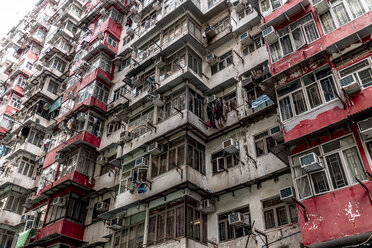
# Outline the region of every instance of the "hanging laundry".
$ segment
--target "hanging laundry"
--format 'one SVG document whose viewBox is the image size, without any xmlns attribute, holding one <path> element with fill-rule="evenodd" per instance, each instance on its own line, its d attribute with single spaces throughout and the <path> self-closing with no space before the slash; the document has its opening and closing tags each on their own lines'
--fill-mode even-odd
<svg viewBox="0 0 372 248">
<path fill-rule="evenodd" d="M 147 191 L 145 187 L 145 184 L 144 183 L 140 183 L 138 189 L 138 193 L 142 194 L 140 193 L 146 193 Z"/>
</svg>

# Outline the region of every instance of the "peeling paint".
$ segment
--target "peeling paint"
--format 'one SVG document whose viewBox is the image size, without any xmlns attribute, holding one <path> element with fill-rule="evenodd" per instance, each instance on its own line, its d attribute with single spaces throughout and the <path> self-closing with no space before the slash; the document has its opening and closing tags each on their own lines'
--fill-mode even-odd
<svg viewBox="0 0 372 248">
<path fill-rule="evenodd" d="M 360 214 L 358 209 L 359 207 L 359 203 L 357 202 L 353 202 L 349 201 L 346 205 L 345 211 L 347 216 L 349 216 L 349 221 L 355 222 L 355 218 L 360 217 Z"/>
</svg>

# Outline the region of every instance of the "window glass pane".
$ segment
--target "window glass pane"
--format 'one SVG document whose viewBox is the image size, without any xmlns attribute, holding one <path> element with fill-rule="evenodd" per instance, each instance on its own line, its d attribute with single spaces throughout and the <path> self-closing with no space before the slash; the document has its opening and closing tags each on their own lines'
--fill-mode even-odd
<svg viewBox="0 0 372 248">
<path fill-rule="evenodd" d="M 312 195 L 310 186 L 308 177 L 306 176 L 296 179 L 296 183 L 298 194 L 301 200 L 302 199 L 308 197 Z M 302 171 L 303 171 L 300 167 L 299 169 Z"/>
<path fill-rule="evenodd" d="M 283 52 L 283 56 L 285 56 L 292 52 L 293 52 L 293 50 L 291 42 L 289 35 L 287 35 L 285 36 L 280 38 L 280 42 L 282 47 Z"/>
<path fill-rule="evenodd" d="M 346 167 L 351 176 L 352 183 L 357 183 L 356 179 L 354 178 L 356 177 L 361 180 L 363 180 L 367 179 L 359 156 L 356 147 L 352 147 L 344 151 L 343 152 L 346 162 Z"/>
<path fill-rule="evenodd" d="M 314 22 L 311 22 L 311 23 L 304 25 L 304 28 L 308 42 L 309 43 L 310 43 L 314 41 L 319 38 L 317 30 Z"/>
<path fill-rule="evenodd" d="M 303 46 L 303 45 L 307 43 L 306 42 L 302 32 L 302 29 L 300 27 L 298 28 L 293 31 L 292 32 L 294 42 L 296 50 L 297 49 L 298 49 Z"/>
<path fill-rule="evenodd" d="M 280 49 L 279 44 L 277 41 L 276 43 L 275 43 L 271 45 L 270 46 L 270 54 L 272 61 L 273 62 L 274 62 L 280 59 L 281 57 Z"/>
<path fill-rule="evenodd" d="M 326 13 L 320 16 L 320 19 L 324 29 L 325 34 L 326 33 L 328 33 L 334 30 L 336 27 L 331 14 L 330 12 L 326 12 Z"/>
<path fill-rule="evenodd" d="M 266 229 L 272 228 L 275 227 L 275 223 L 274 214 L 273 210 L 269 210 L 264 212 L 265 224 Z"/>
<path fill-rule="evenodd" d="M 338 153 L 336 153 L 326 157 L 327 162 L 331 178 L 333 186 L 335 189 L 346 186 L 347 184 L 347 182 L 344 170 L 341 163 L 340 157 Z"/>
<path fill-rule="evenodd" d="M 324 98 L 325 96 L 326 101 L 329 101 L 335 98 L 336 98 L 335 87 L 333 82 L 333 78 L 332 77 L 328 77 L 328 78 L 320 80 L 321 85 L 323 90 Z"/>
<path fill-rule="evenodd" d="M 352 14 L 353 18 L 355 18 L 365 13 L 365 10 L 361 2 L 361 0 L 349 0 L 347 1 Z"/>
<path fill-rule="evenodd" d="M 302 91 L 298 91 L 298 92 L 292 94 L 294 106 L 295 108 L 296 114 L 299 114 L 304 112 L 308 110 L 307 109 L 303 93 Z"/>
<path fill-rule="evenodd" d="M 341 2 L 333 8 L 335 15 L 336 19 L 341 27 L 343 25 L 350 21 L 350 19 L 347 13 L 346 9 L 344 5 L 341 1 L 342 0 L 338 0 L 333 2 Z"/>
<path fill-rule="evenodd" d="M 288 224 L 288 220 L 287 215 L 286 206 L 281 206 L 283 207 L 280 207 L 276 209 L 277 213 L 278 223 L 279 226 L 283 225 Z"/>
<path fill-rule="evenodd" d="M 290 102 L 289 97 L 287 97 L 279 101 L 280 108 L 281 112 L 282 120 L 285 120 L 290 118 L 293 117 L 292 107 L 291 106 Z"/>
<path fill-rule="evenodd" d="M 317 84 L 314 84 L 306 88 L 308 96 L 311 108 L 313 108 L 322 104 L 321 98 Z"/>
<path fill-rule="evenodd" d="M 364 87 L 367 87 L 371 85 L 372 83 L 372 69 L 368 68 L 368 69 L 358 72 L 358 74 L 360 78 L 361 82 Z"/>
<path fill-rule="evenodd" d="M 312 182 L 313 180 L 314 189 L 315 193 L 323 193 L 329 191 L 329 186 L 327 180 L 326 175 L 324 171 L 322 171 L 315 173 L 311 174 Z"/>
</svg>

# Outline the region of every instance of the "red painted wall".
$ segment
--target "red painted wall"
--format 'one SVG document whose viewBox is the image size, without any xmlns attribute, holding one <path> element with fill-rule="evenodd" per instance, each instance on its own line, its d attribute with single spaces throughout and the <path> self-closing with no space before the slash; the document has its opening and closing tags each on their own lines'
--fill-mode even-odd
<svg viewBox="0 0 372 248">
<path fill-rule="evenodd" d="M 300 223 L 304 245 L 308 245 L 333 240 L 344 237 L 370 232 L 372 229 L 372 206 L 364 189 L 359 184 L 348 188 L 338 190 L 333 192 L 306 200 L 302 202 L 305 206 L 309 220 L 306 223 L 304 216 L 300 214 Z M 365 183 L 370 190 L 372 190 L 372 182 L 370 181 Z M 297 210 L 300 212 L 301 208 Z"/>
<path fill-rule="evenodd" d="M 293 128 L 287 132 L 283 132 L 285 142 L 291 141 L 326 127 L 330 125 L 341 121 L 349 116 L 372 106 L 372 87 L 369 87 L 358 93 L 351 97 L 354 103 L 354 105 L 350 107 L 345 110 L 339 107 L 336 107 L 327 111 L 323 112 L 313 119 L 307 119 L 302 121 Z"/>
</svg>

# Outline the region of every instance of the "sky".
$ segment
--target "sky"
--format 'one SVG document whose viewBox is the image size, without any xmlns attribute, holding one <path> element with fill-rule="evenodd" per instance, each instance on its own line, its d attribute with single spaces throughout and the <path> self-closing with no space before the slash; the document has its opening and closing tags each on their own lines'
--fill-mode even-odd
<svg viewBox="0 0 372 248">
<path fill-rule="evenodd" d="M 23 17 L 30 11 L 31 11 L 36 4 L 39 0 L 1 0 L 0 15 L 0 37 L 4 37 L 10 30 L 13 26 L 17 25 L 19 20 Z"/>
</svg>

